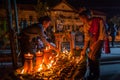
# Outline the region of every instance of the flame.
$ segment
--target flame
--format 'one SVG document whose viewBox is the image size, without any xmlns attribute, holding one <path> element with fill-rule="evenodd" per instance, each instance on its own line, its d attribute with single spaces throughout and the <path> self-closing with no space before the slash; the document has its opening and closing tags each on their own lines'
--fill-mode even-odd
<svg viewBox="0 0 120 80">
<path fill-rule="evenodd" d="M 40 55 L 40 50 L 36 53 L 39 53 Z"/>
<path fill-rule="evenodd" d="M 50 46 L 48 46 L 48 49 L 50 49 Z"/>
<path fill-rule="evenodd" d="M 50 55 L 49 60 L 52 59 L 52 55 L 51 57 Z"/>
<path fill-rule="evenodd" d="M 22 75 L 24 72 L 24 68 L 21 72 Z"/>
<path fill-rule="evenodd" d="M 47 67 L 49 70 L 52 66 L 52 64 L 48 64 Z"/>
<path fill-rule="evenodd" d="M 54 61 L 55 60 L 51 60 L 51 61 L 47 66 L 48 70 L 49 69 L 51 68 Z"/>
<path fill-rule="evenodd" d="M 30 53 L 28 53 L 28 56 L 30 56 Z"/>
<path fill-rule="evenodd" d="M 51 60 L 51 65 L 54 61 L 55 60 Z"/>
<path fill-rule="evenodd" d="M 68 50 L 65 48 L 63 48 L 63 53 L 64 53 L 68 54 Z"/>
<path fill-rule="evenodd" d="M 38 69 L 38 71 L 40 71 L 44 68 L 42 68 L 42 63 Z"/>
<path fill-rule="evenodd" d="M 58 54 L 55 56 L 58 57 L 60 55 Z"/>
<path fill-rule="evenodd" d="M 49 50 L 50 48 L 50 46 L 46 46 L 45 50 Z"/>
</svg>

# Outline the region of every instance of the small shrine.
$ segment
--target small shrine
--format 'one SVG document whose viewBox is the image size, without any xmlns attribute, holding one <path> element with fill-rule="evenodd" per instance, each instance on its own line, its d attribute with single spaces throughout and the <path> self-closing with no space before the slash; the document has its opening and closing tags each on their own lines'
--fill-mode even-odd
<svg viewBox="0 0 120 80">
<path fill-rule="evenodd" d="M 59 51 L 63 51 L 64 48 L 66 48 L 70 51 L 72 52 L 75 47 L 75 33 L 67 32 L 62 32 L 64 33 L 60 32 L 62 33 L 55 33 L 55 43 L 57 47 L 59 50 Z"/>
</svg>

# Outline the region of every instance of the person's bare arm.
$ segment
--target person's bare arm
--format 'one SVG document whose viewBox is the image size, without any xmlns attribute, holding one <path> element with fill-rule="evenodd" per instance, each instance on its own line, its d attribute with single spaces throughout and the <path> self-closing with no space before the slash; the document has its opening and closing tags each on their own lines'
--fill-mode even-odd
<svg viewBox="0 0 120 80">
<path fill-rule="evenodd" d="M 88 49 L 89 42 L 89 38 L 90 38 L 87 28 L 87 26 L 84 26 L 84 44 L 83 49 L 81 53 L 82 56 L 83 54 L 83 57 L 86 53 L 87 47 Z"/>
<path fill-rule="evenodd" d="M 43 30 L 41 30 L 41 32 L 39 34 L 41 39 L 45 45 L 49 46 L 54 50 L 57 52 L 59 51 L 57 47 L 56 49 L 56 46 L 54 46 L 51 44 L 49 44 L 51 43 L 47 41 L 47 36 L 45 35 Z"/>
</svg>

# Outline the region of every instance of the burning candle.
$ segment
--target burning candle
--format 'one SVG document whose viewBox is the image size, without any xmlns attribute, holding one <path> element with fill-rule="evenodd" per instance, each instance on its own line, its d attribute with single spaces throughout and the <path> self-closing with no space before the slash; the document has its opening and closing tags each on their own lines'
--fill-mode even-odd
<svg viewBox="0 0 120 80">
<path fill-rule="evenodd" d="M 50 46 L 47 46 L 44 50 L 44 52 L 49 52 L 50 48 Z"/>
<path fill-rule="evenodd" d="M 43 56 L 43 52 L 38 51 L 36 54 L 36 66 L 38 66 L 42 64 Z"/>
<path fill-rule="evenodd" d="M 32 64 L 33 55 L 29 53 L 28 54 L 24 54 L 25 59 L 24 66 L 24 72 L 22 73 L 31 73 L 33 68 L 33 62 Z"/>
</svg>

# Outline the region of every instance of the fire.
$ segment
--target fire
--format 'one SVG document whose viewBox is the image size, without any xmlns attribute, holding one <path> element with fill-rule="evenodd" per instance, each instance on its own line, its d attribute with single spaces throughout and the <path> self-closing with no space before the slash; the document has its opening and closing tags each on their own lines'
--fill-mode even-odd
<svg viewBox="0 0 120 80">
<path fill-rule="evenodd" d="M 24 68 L 21 72 L 22 75 L 24 72 Z"/>
<path fill-rule="evenodd" d="M 30 56 L 30 53 L 28 53 L 28 56 Z"/>
<path fill-rule="evenodd" d="M 52 55 L 51 57 L 50 55 L 49 60 L 52 59 Z"/>
<path fill-rule="evenodd" d="M 32 74 L 34 75 L 30 75 L 34 77 L 32 78 L 41 79 L 48 79 L 49 76 L 50 78 L 50 80 L 58 80 L 58 78 L 60 78 L 59 80 L 61 80 L 61 76 L 63 79 L 69 80 L 70 80 L 69 78 L 67 79 L 65 78 L 68 77 L 70 76 L 70 78 L 75 76 L 73 75 L 76 75 L 76 71 L 79 71 L 77 70 L 81 67 L 79 67 L 81 64 L 82 57 L 78 57 L 70 55 L 73 53 L 67 51 L 67 49 L 65 49 L 65 53 L 61 53 L 56 55 L 51 55 L 48 53 L 50 55 L 46 56 L 47 55 L 39 56 L 42 57 L 44 56 L 44 58 L 41 58 L 41 63 L 38 62 L 38 65 L 35 65 L 33 71 L 33 73 L 31 72 L 28 73 L 28 70 L 26 73 L 26 68 L 19 71 L 18 73 L 23 74 L 27 74 L 25 73 Z M 48 61 L 46 62 L 45 60 L 47 59 Z M 28 54 L 26 55 L 30 55 L 32 54 Z M 37 60 L 39 60 L 38 58 Z M 28 67 L 27 69 L 29 69 Z"/>
<path fill-rule="evenodd" d="M 51 49 L 50 48 L 50 46 L 48 46 L 44 49 L 47 50 Z"/>
<path fill-rule="evenodd" d="M 38 71 L 39 71 L 43 70 L 42 65 L 43 64 L 41 64 L 38 69 Z"/>
<path fill-rule="evenodd" d="M 67 49 L 65 48 L 63 48 L 63 53 L 68 54 L 69 53 Z"/>
<path fill-rule="evenodd" d="M 55 60 L 51 60 L 51 61 L 47 66 L 48 70 L 49 69 L 51 68 L 54 61 Z"/>
<path fill-rule="evenodd" d="M 41 53 L 39 49 L 38 53 L 40 54 Z"/>
</svg>

